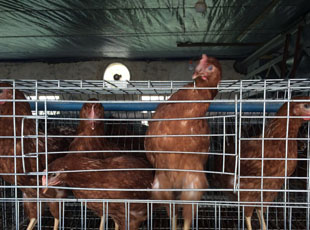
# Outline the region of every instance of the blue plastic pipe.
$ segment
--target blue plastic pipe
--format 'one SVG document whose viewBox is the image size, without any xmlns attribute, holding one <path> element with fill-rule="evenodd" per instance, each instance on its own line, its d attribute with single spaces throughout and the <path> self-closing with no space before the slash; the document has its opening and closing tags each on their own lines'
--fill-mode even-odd
<svg viewBox="0 0 310 230">
<path fill-rule="evenodd" d="M 157 107 L 160 103 L 149 103 L 145 102 L 141 103 L 133 103 L 127 102 L 129 103 L 102 103 L 103 107 L 104 107 L 105 111 L 155 111 Z M 47 111 L 79 111 L 82 107 L 83 103 L 76 103 L 70 102 L 66 103 L 62 102 L 47 102 Z M 211 103 L 208 112 L 235 112 L 235 103 Z M 242 112 L 263 112 L 263 103 L 242 103 Z M 266 103 L 266 112 L 276 112 L 281 107 L 282 103 Z M 44 111 L 44 102 L 38 102 L 38 111 Z M 33 110 L 35 110 L 35 102 L 30 102 L 31 108 Z M 238 104 L 238 111 L 240 111 L 240 104 Z"/>
</svg>

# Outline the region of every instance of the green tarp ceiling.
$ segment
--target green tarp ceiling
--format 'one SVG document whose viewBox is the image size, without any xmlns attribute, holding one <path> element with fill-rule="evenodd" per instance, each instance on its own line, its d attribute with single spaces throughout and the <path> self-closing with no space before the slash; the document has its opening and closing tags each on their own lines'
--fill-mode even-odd
<svg viewBox="0 0 310 230">
<path fill-rule="evenodd" d="M 219 58 L 240 58 L 245 57 L 255 51 L 258 47 L 286 29 L 292 23 L 307 13 L 310 8 L 310 0 L 283 0 L 277 1 L 263 0 L 206 0 L 207 10 L 203 13 L 197 13 L 194 6 L 197 0 L 101 0 L 5 0 L 0 2 L 0 60 L 52 59 L 79 58 L 117 58 L 140 59 L 168 59 L 198 57 L 203 52 Z M 176 43 L 207 43 L 207 46 L 178 47 Z M 252 45 L 247 43 L 258 43 Z"/>
</svg>

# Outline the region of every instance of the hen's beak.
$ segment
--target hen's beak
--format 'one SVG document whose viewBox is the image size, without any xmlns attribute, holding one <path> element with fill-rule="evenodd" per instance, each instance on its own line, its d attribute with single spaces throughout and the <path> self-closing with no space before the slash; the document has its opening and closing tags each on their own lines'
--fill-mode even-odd
<svg viewBox="0 0 310 230">
<path fill-rule="evenodd" d="M 194 80 L 199 77 L 200 77 L 204 80 L 206 80 L 208 76 L 207 76 L 206 72 L 204 75 L 198 73 L 194 73 L 192 77 L 193 81 Z"/>
<path fill-rule="evenodd" d="M 192 77 L 193 80 L 195 80 L 198 76 L 195 72 Z"/>
<path fill-rule="evenodd" d="M 46 186 L 46 176 L 42 176 L 42 186 Z M 43 190 L 43 194 L 45 194 L 47 192 L 48 188 L 44 188 Z"/>
<path fill-rule="evenodd" d="M 204 61 L 207 62 L 208 56 L 206 54 L 202 54 L 202 59 L 200 59 Z"/>
<path fill-rule="evenodd" d="M 90 115 L 90 118 L 94 119 L 97 118 L 97 117 L 95 113 L 94 106 L 95 106 L 93 103 Z M 92 120 L 91 123 L 91 129 L 94 130 L 95 129 L 95 125 L 96 121 L 94 120 Z"/>
<path fill-rule="evenodd" d="M 91 121 L 91 129 L 94 130 L 95 128 L 95 121 Z"/>
<path fill-rule="evenodd" d="M 310 112 L 309 114 L 308 112 L 304 114 L 305 118 L 304 116 L 303 120 L 308 121 L 310 120 Z"/>
</svg>

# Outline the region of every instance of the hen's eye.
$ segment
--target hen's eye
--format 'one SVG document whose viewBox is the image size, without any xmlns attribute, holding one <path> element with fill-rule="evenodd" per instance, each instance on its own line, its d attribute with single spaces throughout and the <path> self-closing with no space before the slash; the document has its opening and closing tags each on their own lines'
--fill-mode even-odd
<svg viewBox="0 0 310 230">
<path fill-rule="evenodd" d="M 304 104 L 304 108 L 309 109 L 310 108 L 310 104 Z"/>
<path fill-rule="evenodd" d="M 56 173 L 52 173 L 51 172 L 50 177 L 55 177 L 56 175 Z"/>
<path fill-rule="evenodd" d="M 213 67 L 211 64 L 209 67 L 208 65 L 208 70 L 211 71 L 212 71 Z"/>
</svg>

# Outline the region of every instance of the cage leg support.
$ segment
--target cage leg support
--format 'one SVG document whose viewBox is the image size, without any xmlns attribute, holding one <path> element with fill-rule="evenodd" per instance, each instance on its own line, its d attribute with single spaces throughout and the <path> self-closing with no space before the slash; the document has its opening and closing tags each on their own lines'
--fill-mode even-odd
<svg viewBox="0 0 310 230">
<path fill-rule="evenodd" d="M 246 222 L 247 228 L 248 230 L 252 230 L 251 219 L 251 215 L 250 217 L 246 217 Z"/>
<path fill-rule="evenodd" d="M 259 221 L 260 225 L 260 229 L 265 230 L 266 230 L 266 224 L 264 219 L 263 212 L 262 213 L 261 209 L 256 209 L 256 211 Z"/>
<path fill-rule="evenodd" d="M 31 218 L 27 228 L 27 230 L 32 230 L 35 226 L 37 222 L 36 218 Z"/>
<path fill-rule="evenodd" d="M 57 218 L 55 218 L 54 221 L 54 226 L 53 230 L 58 230 L 59 223 L 59 219 Z"/>
</svg>

